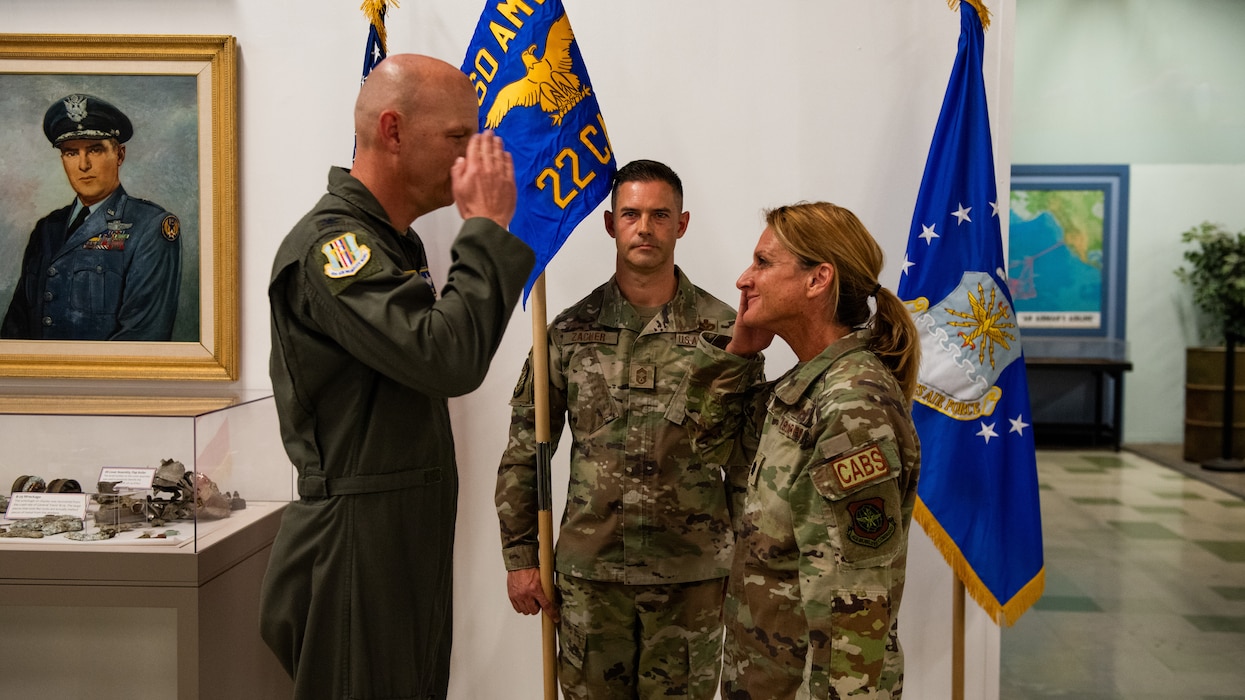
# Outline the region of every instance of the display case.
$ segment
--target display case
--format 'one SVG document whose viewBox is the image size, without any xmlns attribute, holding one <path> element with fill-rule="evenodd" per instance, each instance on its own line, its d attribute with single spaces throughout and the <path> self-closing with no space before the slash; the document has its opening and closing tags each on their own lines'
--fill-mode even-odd
<svg viewBox="0 0 1245 700">
<path fill-rule="evenodd" d="M 11 500 L 4 513 L 25 516 L 54 505 L 73 516 L 82 508 L 81 528 L 35 536 L 0 536 L 0 633 L 6 640 L 6 652 L 0 655 L 0 685 L 17 697 L 166 698 L 185 699 L 290 696 L 290 681 L 258 636 L 259 589 L 284 506 L 294 497 L 294 472 L 282 447 L 274 402 L 268 392 L 219 396 L 0 396 L 0 487 Z M 43 482 L 46 498 L 10 494 L 10 486 L 28 487 L 32 477 Z M 66 482 L 77 482 L 83 494 L 66 495 Z M 0 529 L 12 531 L 19 521 L 4 519 Z"/>
</svg>

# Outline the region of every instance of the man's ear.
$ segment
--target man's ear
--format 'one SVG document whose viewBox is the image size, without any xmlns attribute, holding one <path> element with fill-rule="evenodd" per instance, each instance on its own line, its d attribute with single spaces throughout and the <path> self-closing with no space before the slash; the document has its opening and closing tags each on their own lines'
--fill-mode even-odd
<svg viewBox="0 0 1245 700">
<path fill-rule="evenodd" d="M 612 211 L 608 210 L 604 210 L 604 223 L 606 231 L 611 238 L 616 238 L 616 234 L 614 224 L 614 219 Z"/>
<path fill-rule="evenodd" d="M 117 153 L 118 167 L 124 163 L 126 151 L 126 146 L 123 144 L 119 144 L 117 149 Z"/>
<path fill-rule="evenodd" d="M 402 116 L 394 110 L 386 110 L 381 113 L 377 126 L 380 140 L 386 152 L 396 153 L 401 145 L 401 122 Z"/>
</svg>

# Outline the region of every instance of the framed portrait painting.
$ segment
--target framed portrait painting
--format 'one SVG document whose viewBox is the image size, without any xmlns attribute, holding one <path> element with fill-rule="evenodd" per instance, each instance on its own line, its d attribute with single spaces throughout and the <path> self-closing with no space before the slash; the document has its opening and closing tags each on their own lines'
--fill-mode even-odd
<svg viewBox="0 0 1245 700">
<path fill-rule="evenodd" d="M 153 35 L 52 35 L 0 34 L 0 120 L 0 160 L 5 170 L 0 187 L 0 376 L 98 379 L 233 380 L 238 377 L 236 40 L 231 36 Z"/>
<path fill-rule="evenodd" d="M 1013 165 L 1011 175 L 1008 251 L 1008 280 L 1019 324 L 1025 337 L 1072 338 L 1123 341 L 1126 304 L 1126 252 L 1129 173 L 1127 165 Z"/>
</svg>

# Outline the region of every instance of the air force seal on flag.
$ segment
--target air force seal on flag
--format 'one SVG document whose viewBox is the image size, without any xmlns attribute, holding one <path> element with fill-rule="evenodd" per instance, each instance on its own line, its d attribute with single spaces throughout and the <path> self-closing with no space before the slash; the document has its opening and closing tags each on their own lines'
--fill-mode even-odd
<svg viewBox="0 0 1245 700">
<path fill-rule="evenodd" d="M 953 291 L 931 308 L 924 296 L 908 302 L 921 338 L 922 365 L 916 401 L 956 420 L 971 420 L 992 413 L 1002 394 L 996 383 L 1004 368 L 1021 357 L 1013 311 L 1008 296 L 996 285 L 994 277 L 984 272 L 966 271 Z"/>
</svg>

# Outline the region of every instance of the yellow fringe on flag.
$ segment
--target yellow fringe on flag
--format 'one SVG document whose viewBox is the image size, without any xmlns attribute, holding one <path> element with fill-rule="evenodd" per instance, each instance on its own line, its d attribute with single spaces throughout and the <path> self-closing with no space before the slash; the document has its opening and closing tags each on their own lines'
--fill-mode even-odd
<svg viewBox="0 0 1245 700">
<path fill-rule="evenodd" d="M 387 52 L 387 39 L 385 25 L 381 16 L 381 11 L 387 7 L 394 8 L 398 8 L 398 0 L 364 0 L 360 8 L 372 25 L 376 27 L 381 45 Z"/>
<path fill-rule="evenodd" d="M 996 624 L 1011 626 L 1040 598 L 1044 590 L 1045 574 L 1044 567 L 1019 591 L 1010 600 L 1000 603 L 969 565 L 959 548 L 918 496 L 914 511 L 914 517 L 951 567 L 955 576 L 964 583 L 965 589 Z"/>
<path fill-rule="evenodd" d="M 967 2 L 976 9 L 978 14 L 984 31 L 989 29 L 990 21 L 990 14 L 988 9 L 985 5 L 984 0 L 962 0 Z M 948 6 L 953 10 L 957 10 L 961 0 L 947 0 Z"/>
</svg>

